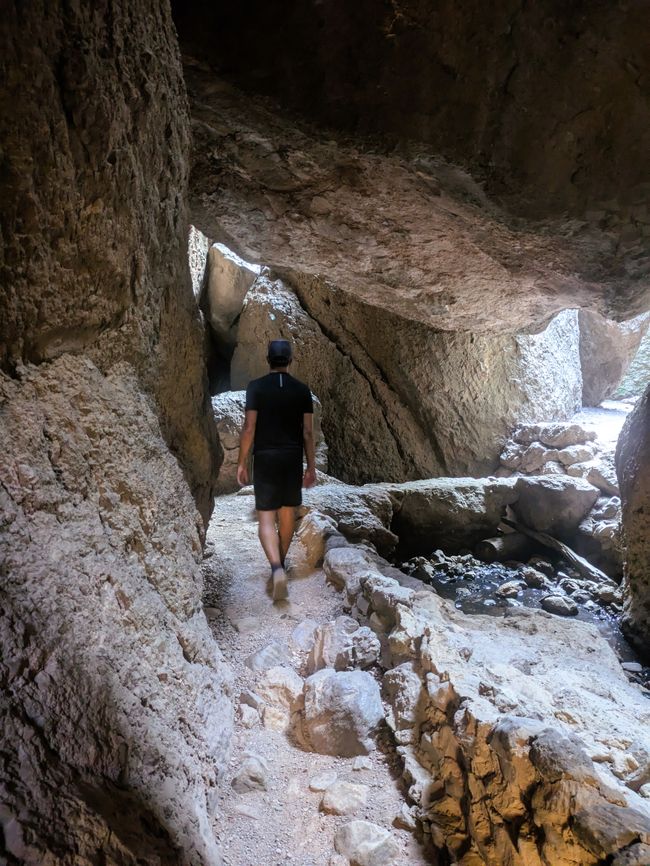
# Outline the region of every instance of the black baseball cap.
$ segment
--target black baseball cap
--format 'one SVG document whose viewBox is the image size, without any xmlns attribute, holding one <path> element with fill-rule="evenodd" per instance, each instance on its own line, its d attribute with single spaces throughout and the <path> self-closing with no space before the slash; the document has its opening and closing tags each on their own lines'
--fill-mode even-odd
<svg viewBox="0 0 650 866">
<path fill-rule="evenodd" d="M 292 348 L 289 341 L 284 339 L 279 339 L 275 340 L 271 340 L 268 345 L 267 355 L 268 361 L 277 363 L 281 362 L 288 363 L 292 358 Z"/>
</svg>

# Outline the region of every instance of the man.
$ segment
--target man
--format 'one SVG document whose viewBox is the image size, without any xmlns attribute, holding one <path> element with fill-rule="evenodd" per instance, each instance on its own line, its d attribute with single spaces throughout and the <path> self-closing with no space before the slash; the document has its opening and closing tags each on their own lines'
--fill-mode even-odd
<svg viewBox="0 0 650 866">
<path fill-rule="evenodd" d="M 253 448 L 253 477 L 260 541 L 271 567 L 274 601 L 286 599 L 288 595 L 285 559 L 295 528 L 295 507 L 302 503 L 301 486 L 309 487 L 315 483 L 315 450 L 313 428 L 313 406 L 311 392 L 307 386 L 289 374 L 288 369 L 292 361 L 292 347 L 286 339 L 269 341 L 267 355 L 270 373 L 252 381 L 247 388 L 245 420 L 240 440 L 237 480 L 243 486 L 249 483 L 248 456 Z M 303 448 L 306 458 L 307 467 L 303 478 Z"/>
</svg>

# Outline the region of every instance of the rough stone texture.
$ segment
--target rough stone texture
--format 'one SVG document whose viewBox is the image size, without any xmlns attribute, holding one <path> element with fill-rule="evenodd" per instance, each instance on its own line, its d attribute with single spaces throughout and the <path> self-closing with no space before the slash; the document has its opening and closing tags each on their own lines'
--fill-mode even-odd
<svg viewBox="0 0 650 866">
<path fill-rule="evenodd" d="M 306 679 L 304 693 L 304 709 L 297 726 L 300 738 L 313 750 L 320 753 L 345 757 L 367 754 L 375 748 L 373 736 L 383 719 L 383 712 L 378 685 L 371 675 L 363 671 L 350 671 L 338 672 L 326 667 Z"/>
<path fill-rule="evenodd" d="M 370 822 L 358 820 L 343 825 L 337 832 L 334 838 L 335 849 L 347 858 L 349 863 L 355 866 L 391 866 L 400 854 L 400 846 L 386 829 Z"/>
<path fill-rule="evenodd" d="M 524 477 L 517 479 L 516 486 L 518 497 L 513 509 L 520 520 L 530 528 L 562 538 L 568 538 L 574 534 L 583 518 L 588 514 L 598 499 L 599 493 L 595 487 L 582 479 L 565 476 L 543 477 Z"/>
<path fill-rule="evenodd" d="M 388 720 L 405 719 L 398 750 L 403 762 L 403 775 L 417 818 L 451 862 L 474 865 L 514 863 L 561 866 L 593 866 L 622 857 L 626 847 L 638 846 L 641 852 L 650 842 L 650 808 L 639 792 L 650 775 L 650 710 L 642 691 L 628 682 L 616 656 L 594 626 L 525 609 L 511 609 L 504 618 L 464 614 L 433 593 L 412 592 L 396 601 L 395 593 L 404 592 L 395 581 L 360 577 L 359 583 L 370 617 L 392 608 L 385 661 L 389 686 L 383 692 L 391 708 Z"/>
<path fill-rule="evenodd" d="M 239 448 L 239 438 L 244 423 L 246 390 L 226 391 L 211 397 L 212 409 L 219 439 L 223 450 L 223 460 L 215 484 L 215 492 L 219 495 L 233 492 L 239 489 L 236 478 Z M 317 470 L 328 472 L 328 449 L 323 435 L 321 421 L 322 410 L 320 400 L 312 393 L 314 408 L 314 426 Z"/>
<path fill-rule="evenodd" d="M 392 525 L 400 540 L 400 550 L 404 552 L 430 550 L 440 547 L 453 552 L 463 548 L 472 548 L 477 541 L 494 535 L 507 506 L 515 502 L 518 497 L 515 479 L 440 478 L 412 482 L 396 485 L 377 485 L 378 489 L 386 490 L 394 497 L 396 513 Z"/>
<path fill-rule="evenodd" d="M 1 606 L 0 722 L 4 735 L 1 761 L 3 853 L 10 864 L 179 864 L 214 864 L 218 857 L 211 824 L 231 727 L 226 667 L 211 637 L 201 605 L 201 539 L 211 508 L 219 451 L 208 399 L 201 322 L 187 268 L 187 194 L 189 123 L 178 48 L 168 6 L 141 0 L 78 4 L 13 4 L 2 11 L 3 86 L 0 101 L 1 178 L 0 331 L 0 438 L 3 457 L 0 488 Z"/>
<path fill-rule="evenodd" d="M 155 396 L 164 437 L 180 461 L 206 523 L 212 506 L 212 486 L 219 460 L 215 429 L 210 415 L 200 319 L 191 290 L 187 262 L 187 197 L 189 122 L 178 48 L 168 8 L 145 1 L 77 7 L 56 0 L 46 5 L 7 10 L 2 36 L 5 81 L 0 103 L 0 137 L 3 151 L 2 210 L 0 221 L 3 239 L 0 338 L 0 368 L 11 372 L 19 363 L 48 361 L 66 352 L 84 352 L 104 373 L 122 359 L 131 363 L 145 388 Z"/>
<path fill-rule="evenodd" d="M 208 238 L 194 226 L 190 224 L 188 239 L 188 260 L 193 292 L 197 303 L 201 303 L 204 290 L 207 266 L 207 258 L 210 247 L 210 242 Z"/>
<path fill-rule="evenodd" d="M 577 314 L 571 310 L 557 316 L 542 334 L 505 336 L 446 333 L 392 312 L 377 304 L 367 304 L 321 280 L 294 273 L 291 284 L 261 276 L 247 295 L 239 322 L 239 339 L 232 361 L 231 382 L 238 389 L 266 371 L 265 351 L 269 338 L 286 337 L 295 344 L 294 374 L 307 383 L 323 402 L 323 424 L 329 448 L 331 472 L 348 481 L 401 480 L 442 475 L 482 474 L 494 468 L 505 437 L 515 424 L 539 417 L 569 417 L 580 405 L 582 384 L 579 366 Z"/>
<path fill-rule="evenodd" d="M 369 790 L 367 786 L 344 781 L 338 781 L 327 788 L 319 806 L 323 812 L 336 815 L 349 815 L 358 812 L 367 802 Z"/>
<path fill-rule="evenodd" d="M 615 399 L 619 399 L 636 398 L 642 395 L 650 378 L 650 332 L 648 332 L 642 340 L 638 351 L 631 363 L 625 376 L 614 396 Z"/>
<path fill-rule="evenodd" d="M 646 314 L 626 322 L 619 323 L 606 319 L 598 314 L 582 309 L 579 313 L 580 343 L 580 355 L 583 385 L 582 402 L 583 406 L 598 406 L 602 401 L 616 392 L 650 325 L 650 317 Z"/>
<path fill-rule="evenodd" d="M 618 442 L 616 454 L 616 466 L 621 490 L 622 514 L 625 548 L 625 580 L 627 587 L 627 596 L 624 613 L 624 624 L 629 635 L 637 644 L 642 652 L 647 653 L 650 640 L 650 385 L 626 420 Z"/>
<path fill-rule="evenodd" d="M 217 63 L 244 86 L 273 96 L 325 123 L 364 133 L 380 133 L 393 143 L 416 139 L 420 154 L 430 147 L 457 162 L 470 163 L 485 180 L 490 191 L 504 197 L 520 211 L 544 214 L 568 211 L 583 213 L 607 227 L 607 209 L 636 205 L 635 211 L 643 216 L 643 196 L 650 174 L 643 161 L 649 146 L 650 113 L 644 98 L 649 65 L 646 51 L 647 23 L 643 7 L 617 3 L 574 7 L 543 0 L 530 6 L 500 0 L 487 6 L 465 2 L 430 5 L 404 0 L 398 6 L 370 0 L 352 6 L 341 0 L 307 10 L 299 4 L 269 3 L 224 11 L 203 0 L 175 1 L 174 6 L 183 43 L 211 63 Z"/>
<path fill-rule="evenodd" d="M 586 428 L 575 422 L 559 423 L 545 422 L 543 423 L 523 425 L 515 430 L 512 437 L 514 442 L 525 445 L 530 445 L 539 442 L 549 448 L 563 449 L 569 446 L 578 445 L 583 445 L 594 440 L 596 436 L 595 431 Z"/>
<path fill-rule="evenodd" d="M 237 322 L 246 294 L 259 274 L 260 266 L 246 262 L 220 242 L 211 245 L 207 257 L 207 268 L 205 294 L 205 304 L 208 321 L 221 348 L 231 355 L 237 340 Z"/>
<path fill-rule="evenodd" d="M 310 653 L 307 664 L 310 674 L 325 667 L 337 670 L 351 670 L 357 668 L 365 669 L 371 666 L 377 661 L 380 651 L 380 642 L 368 627 L 361 626 L 349 616 L 339 616 L 334 621 L 320 625 L 316 631 L 315 641 Z"/>
<path fill-rule="evenodd" d="M 142 393 L 137 376 L 127 364 L 118 364 L 105 376 L 89 359 L 65 354 L 47 365 L 21 367 L 18 380 L 0 374 L 0 495 L 1 695 L 3 835 L 10 864 L 69 863 L 69 850 L 85 862 L 175 864 L 181 860 L 206 865 L 216 863 L 216 846 L 210 822 L 228 745 L 232 717 L 225 668 L 201 607 L 201 520 L 176 460 L 164 444 L 153 401 Z"/>
</svg>

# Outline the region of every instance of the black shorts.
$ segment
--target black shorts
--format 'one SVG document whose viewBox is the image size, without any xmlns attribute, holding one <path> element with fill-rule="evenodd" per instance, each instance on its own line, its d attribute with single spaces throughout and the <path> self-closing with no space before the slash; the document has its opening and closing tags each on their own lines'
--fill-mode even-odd
<svg viewBox="0 0 650 866">
<path fill-rule="evenodd" d="M 256 452 L 253 459 L 253 478 L 256 509 L 265 511 L 276 510 L 285 506 L 299 506 L 302 502 L 302 486 L 303 470 L 302 449 L 276 449 Z"/>
</svg>

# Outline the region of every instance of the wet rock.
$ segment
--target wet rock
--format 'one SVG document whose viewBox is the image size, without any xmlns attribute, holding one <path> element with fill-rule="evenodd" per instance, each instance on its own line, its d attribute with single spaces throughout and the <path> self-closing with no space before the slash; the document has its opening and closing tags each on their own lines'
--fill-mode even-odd
<svg viewBox="0 0 650 866">
<path fill-rule="evenodd" d="M 327 814 L 340 815 L 350 815 L 359 811 L 367 802 L 369 791 L 367 786 L 344 781 L 337 781 L 326 789 L 320 805 L 321 810 Z"/>
<path fill-rule="evenodd" d="M 522 586 L 522 582 L 519 580 L 511 580 L 500 585 L 495 591 L 498 596 L 505 598 L 512 598 L 517 596 L 521 592 Z"/>
<path fill-rule="evenodd" d="M 561 616 L 572 616 L 578 614 L 578 607 L 575 601 L 564 596 L 549 595 L 541 599 L 541 605 L 544 610 L 550 613 Z"/>
<path fill-rule="evenodd" d="M 300 722 L 300 731 L 304 740 L 313 750 L 323 754 L 351 757 L 361 754 L 367 754 L 375 748 L 373 736 L 383 719 L 383 709 L 378 685 L 371 675 L 362 671 L 337 672 L 331 669 L 324 669 L 310 676 L 305 683 L 305 703 Z"/>
<path fill-rule="evenodd" d="M 548 581 L 547 575 L 540 570 L 531 566 L 524 566 L 518 570 L 526 585 L 532 588 L 542 588 L 547 585 Z"/>
<path fill-rule="evenodd" d="M 561 537 L 572 536 L 581 521 L 591 509 L 598 497 L 598 490 L 582 479 L 563 477 L 522 477 L 517 479 L 518 499 L 512 507 L 521 522 L 533 529 Z"/>
<path fill-rule="evenodd" d="M 387 830 L 371 822 L 357 820 L 344 825 L 336 833 L 334 842 L 337 852 L 348 858 L 351 863 L 357 866 L 391 866 L 400 854 L 400 846 Z"/>
<path fill-rule="evenodd" d="M 324 667 L 331 667 L 338 671 L 370 667 L 377 661 L 380 651 L 380 642 L 369 628 L 361 627 L 352 617 L 342 616 L 332 622 L 319 626 L 316 631 L 314 643 L 308 661 L 308 672 L 312 673 Z"/>
<path fill-rule="evenodd" d="M 256 790 L 266 790 L 268 781 L 269 767 L 266 761 L 259 756 L 253 755 L 248 755 L 242 763 L 237 773 L 233 778 L 231 783 L 233 788 L 236 792 L 241 794 Z"/>
</svg>

